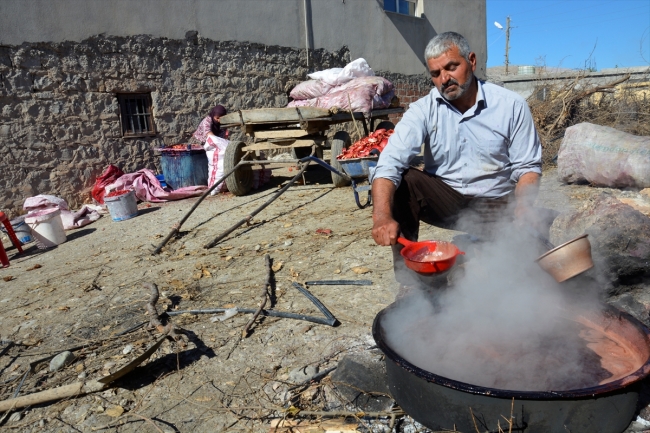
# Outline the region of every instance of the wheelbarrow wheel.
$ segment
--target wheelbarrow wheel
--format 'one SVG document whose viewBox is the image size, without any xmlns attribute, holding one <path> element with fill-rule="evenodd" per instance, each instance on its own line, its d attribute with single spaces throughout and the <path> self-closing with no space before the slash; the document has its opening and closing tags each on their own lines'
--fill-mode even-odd
<svg viewBox="0 0 650 433">
<path fill-rule="evenodd" d="M 385 130 L 393 129 L 395 128 L 395 124 L 394 126 L 393 122 L 387 121 L 383 121 L 376 125 L 375 130 L 376 131 L 380 129 L 387 129 Z"/>
<path fill-rule="evenodd" d="M 351 145 L 350 135 L 344 131 L 339 131 L 334 136 L 331 143 L 331 152 L 330 165 L 337 170 L 342 173 L 344 172 L 342 167 L 336 157 L 341 154 L 344 149 Z M 335 187 L 341 187 L 350 185 L 350 180 L 338 175 L 333 172 L 331 174 L 332 182 Z"/>
<path fill-rule="evenodd" d="M 253 173 L 250 165 L 245 165 L 240 167 L 234 172 L 226 178 L 225 182 L 227 187 L 230 192 L 237 196 L 243 196 L 252 188 L 253 180 Z M 245 146 L 244 142 L 231 141 L 227 147 L 224 158 L 224 172 L 228 172 L 236 166 L 242 158 L 244 151 L 242 150 Z"/>
</svg>

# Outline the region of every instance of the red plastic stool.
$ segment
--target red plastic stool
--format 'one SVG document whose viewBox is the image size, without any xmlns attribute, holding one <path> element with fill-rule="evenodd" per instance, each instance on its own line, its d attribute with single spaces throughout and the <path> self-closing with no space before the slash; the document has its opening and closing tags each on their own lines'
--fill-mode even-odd
<svg viewBox="0 0 650 433">
<path fill-rule="evenodd" d="M 23 253 L 22 249 L 21 244 L 17 238 L 13 229 L 5 213 L 0 211 L 0 220 L 3 224 L 14 246 L 15 246 L 19 253 Z M 8 260 L 6 265 L 8 267 Z"/>
<path fill-rule="evenodd" d="M 3 245 L 1 241 L 0 242 L 0 261 L 1 263 L 3 268 L 9 266 L 9 261 Z"/>
</svg>

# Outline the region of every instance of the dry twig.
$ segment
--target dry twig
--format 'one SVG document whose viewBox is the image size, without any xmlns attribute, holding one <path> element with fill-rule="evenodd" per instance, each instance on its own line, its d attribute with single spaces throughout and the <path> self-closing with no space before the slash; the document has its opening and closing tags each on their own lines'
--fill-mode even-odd
<svg viewBox="0 0 650 433">
<path fill-rule="evenodd" d="M 542 143 L 544 164 L 552 163 L 557 154 L 565 129 L 576 124 L 586 122 L 615 128 L 631 134 L 640 135 L 650 135 L 650 125 L 643 116 L 650 116 L 650 102 L 647 97 L 647 84 L 639 83 L 627 83 L 630 78 L 629 74 L 603 85 L 594 85 L 587 73 L 583 70 L 571 80 L 558 80 L 542 75 L 533 95 L 528 100 L 533 118 Z"/>
<path fill-rule="evenodd" d="M 477 425 L 476 420 L 471 407 L 469 408 L 473 423 L 476 431 L 476 433 L 480 433 L 480 432 Z"/>
<path fill-rule="evenodd" d="M 173 338 L 176 341 L 182 340 L 182 344 L 185 344 L 183 337 L 188 338 L 178 330 L 170 321 L 166 326 L 162 324 L 157 311 L 156 304 L 159 298 L 159 292 L 156 284 L 149 282 L 143 282 L 142 285 L 145 288 L 150 290 L 150 297 L 148 301 L 144 306 L 151 317 L 150 322 L 150 327 L 155 328 L 161 333 L 166 334 Z"/>
</svg>

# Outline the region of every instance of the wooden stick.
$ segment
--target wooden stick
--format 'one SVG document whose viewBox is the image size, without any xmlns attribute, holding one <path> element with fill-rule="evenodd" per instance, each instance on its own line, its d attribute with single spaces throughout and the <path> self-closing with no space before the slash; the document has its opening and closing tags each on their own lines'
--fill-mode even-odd
<svg viewBox="0 0 650 433">
<path fill-rule="evenodd" d="M 476 431 L 477 433 L 481 433 L 480 432 L 477 425 L 476 420 L 473 413 L 471 406 L 469 409 L 471 414 L 473 423 Z"/>
<path fill-rule="evenodd" d="M 247 322 L 242 332 L 242 339 L 247 338 L 250 328 L 266 305 L 269 298 L 269 290 L 271 286 L 271 282 L 272 272 L 270 255 L 266 253 L 265 258 L 265 263 L 267 271 L 267 276 L 265 282 L 263 286 L 260 304 L 257 310 L 253 315 L 251 319 Z"/>
<path fill-rule="evenodd" d="M 254 216 L 260 212 L 275 200 L 289 188 L 297 179 L 301 177 L 311 161 L 307 161 L 307 163 L 303 165 L 299 173 L 294 176 L 289 182 L 270 199 L 247 216 L 218 236 L 213 240 L 203 247 L 207 249 L 211 248 L 231 233 L 236 229 L 242 225 L 251 221 Z"/>
<path fill-rule="evenodd" d="M 76 382 L 72 384 L 59 387 L 28 395 L 23 396 L 2 401 L 0 401 L 0 411 L 6 411 L 24 407 L 48 402 L 83 395 L 102 390 L 109 385 L 94 381 L 86 382 Z"/>
<path fill-rule="evenodd" d="M 160 339 L 142 354 L 112 374 L 99 379 L 86 382 L 79 382 L 23 396 L 0 401 L 0 412 L 7 411 L 37 404 L 45 403 L 57 400 L 79 396 L 103 390 L 109 387 L 111 383 L 130 372 L 147 359 L 157 350 L 167 335 L 163 335 Z"/>
<path fill-rule="evenodd" d="M 151 317 L 149 326 L 156 329 L 160 332 L 168 335 L 176 341 L 182 340 L 185 335 L 183 334 L 170 322 L 165 326 L 161 322 L 157 311 L 156 304 L 159 298 L 159 292 L 156 284 L 149 282 L 143 282 L 142 285 L 145 288 L 150 290 L 150 297 L 145 306 L 146 309 Z M 186 343 L 183 339 L 182 344 Z"/>
<path fill-rule="evenodd" d="M 356 131 L 358 135 L 358 140 L 359 140 L 363 137 L 362 134 L 361 134 L 352 110 L 351 101 L 349 94 L 349 93 L 346 92 L 349 104 L 349 109 L 353 124 L 354 124 Z"/>
<path fill-rule="evenodd" d="M 514 405 L 514 396 L 512 399 L 511 407 L 511 411 L 509 423 L 509 433 L 512 433 L 513 423 Z"/>
<path fill-rule="evenodd" d="M 152 255 L 157 255 L 170 239 L 178 233 L 183 224 L 200 204 L 212 191 L 224 181 L 242 165 L 245 165 L 245 159 L 250 152 L 247 152 L 242 158 L 237 165 L 203 193 L 197 201 L 179 222 L 173 225 L 171 232 L 167 235 L 156 249 L 152 253 Z"/>
</svg>

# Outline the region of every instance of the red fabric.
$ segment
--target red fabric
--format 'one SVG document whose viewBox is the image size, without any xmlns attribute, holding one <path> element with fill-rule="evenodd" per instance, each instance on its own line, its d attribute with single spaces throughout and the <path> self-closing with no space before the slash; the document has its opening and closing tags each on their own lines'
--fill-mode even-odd
<svg viewBox="0 0 650 433">
<path fill-rule="evenodd" d="M 105 170 L 100 176 L 96 179 L 95 184 L 92 190 L 92 196 L 98 203 L 103 204 L 104 202 L 103 198 L 105 193 L 105 187 L 113 183 L 121 177 L 124 173 L 121 169 L 111 164 Z"/>
</svg>

